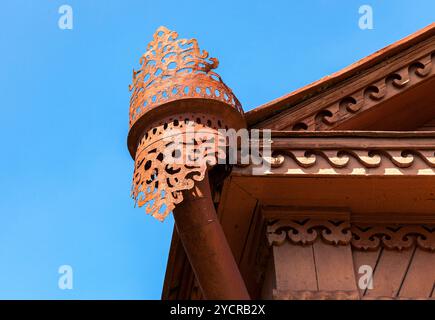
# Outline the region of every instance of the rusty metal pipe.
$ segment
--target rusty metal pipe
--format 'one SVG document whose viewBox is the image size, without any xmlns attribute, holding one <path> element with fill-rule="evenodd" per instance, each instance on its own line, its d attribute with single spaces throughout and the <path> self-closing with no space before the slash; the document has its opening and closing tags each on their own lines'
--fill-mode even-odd
<svg viewBox="0 0 435 320">
<path fill-rule="evenodd" d="M 195 187 L 189 190 L 183 191 L 184 201 L 177 206 L 173 212 L 177 230 L 184 247 L 189 260 L 205 299 L 216 300 L 249 300 L 250 298 L 247 290 L 218 218 L 212 201 L 208 175 L 205 173 L 205 178 L 201 181 L 195 183 Z"/>
</svg>

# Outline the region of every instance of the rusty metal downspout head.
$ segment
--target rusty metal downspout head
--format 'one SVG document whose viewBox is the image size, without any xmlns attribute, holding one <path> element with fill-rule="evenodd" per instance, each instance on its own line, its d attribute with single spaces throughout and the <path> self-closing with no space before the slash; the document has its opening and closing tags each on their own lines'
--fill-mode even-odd
<svg viewBox="0 0 435 320">
<path fill-rule="evenodd" d="M 130 129 L 128 135 L 128 149 L 135 162 L 132 190 L 132 196 L 139 207 L 144 207 L 147 213 L 162 221 L 173 211 L 176 226 L 192 267 L 205 297 L 211 299 L 250 299 L 214 209 L 206 171 L 216 164 L 225 151 L 215 146 L 226 138 L 221 135 L 222 130 L 247 128 L 240 103 L 231 90 L 214 71 L 220 62 L 215 58 L 210 58 L 206 51 L 201 51 L 195 39 L 178 39 L 178 33 L 159 26 L 141 59 L 139 70 L 133 70 L 133 81 L 130 87 L 131 94 L 130 105 Z"/>
</svg>

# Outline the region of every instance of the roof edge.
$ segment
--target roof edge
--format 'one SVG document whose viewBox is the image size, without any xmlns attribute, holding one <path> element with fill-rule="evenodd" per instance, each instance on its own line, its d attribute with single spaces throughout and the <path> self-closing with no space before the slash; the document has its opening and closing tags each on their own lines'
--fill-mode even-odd
<svg viewBox="0 0 435 320">
<path fill-rule="evenodd" d="M 245 117 L 249 127 L 254 125 L 286 109 L 289 104 L 293 104 L 300 103 L 308 97 L 312 97 L 313 94 L 318 94 L 341 81 L 345 80 L 370 68 L 428 38 L 435 35 L 435 22 L 416 32 L 379 50 L 372 54 L 330 75 L 324 77 L 314 82 L 285 95 L 257 107 L 245 113 Z"/>
</svg>

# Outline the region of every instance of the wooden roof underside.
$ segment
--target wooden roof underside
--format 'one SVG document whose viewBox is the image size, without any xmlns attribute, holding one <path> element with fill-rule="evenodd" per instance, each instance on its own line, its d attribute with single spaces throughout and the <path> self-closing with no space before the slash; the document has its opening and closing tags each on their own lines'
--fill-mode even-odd
<svg viewBox="0 0 435 320">
<path fill-rule="evenodd" d="M 252 258 L 247 247 L 258 244 L 259 239 L 251 239 L 261 231 L 255 229 L 262 224 L 256 222 L 263 205 L 285 207 L 304 206 L 304 196 L 312 200 L 311 205 L 322 207 L 322 199 L 326 198 L 354 212 L 353 219 L 360 219 L 362 213 L 370 212 L 373 219 L 402 219 L 405 223 L 409 218 L 405 210 L 417 211 L 420 219 L 434 222 L 431 214 L 434 210 L 433 191 L 435 156 L 435 132 L 413 132 L 419 128 L 434 129 L 435 105 L 435 23 L 424 29 L 330 76 L 250 111 L 245 114 L 249 128 L 269 128 L 273 130 L 274 149 L 284 151 L 280 156 L 270 160 L 276 162 L 271 174 L 253 178 L 250 167 L 234 168 L 233 173 L 225 181 L 221 192 L 215 193 L 219 216 L 229 243 L 243 275 L 249 278 L 246 283 L 255 283 L 257 275 L 252 269 Z M 174 229 L 163 290 L 162 299 L 188 299 L 201 297 L 186 255 Z M 381 216 L 376 207 L 379 202 L 376 191 L 391 204 L 399 201 L 404 212 L 388 212 L 392 207 L 385 206 Z M 408 187 L 402 190 L 397 183 L 392 191 L 390 179 L 405 179 Z M 305 153 L 310 148 L 320 150 L 316 164 L 312 166 L 312 156 Z M 381 152 L 376 159 L 369 152 L 370 146 Z M 360 205 L 353 200 L 362 195 L 366 198 Z M 314 197 L 323 191 L 327 190 L 324 197 Z M 378 130 L 399 132 L 373 132 Z M 347 161 L 348 167 L 340 161 Z M 349 169 L 353 165 L 357 170 Z"/>
</svg>

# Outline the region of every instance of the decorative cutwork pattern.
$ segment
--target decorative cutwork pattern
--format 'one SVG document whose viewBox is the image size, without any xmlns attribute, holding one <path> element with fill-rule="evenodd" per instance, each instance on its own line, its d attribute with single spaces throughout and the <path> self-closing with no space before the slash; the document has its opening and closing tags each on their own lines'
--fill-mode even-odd
<svg viewBox="0 0 435 320">
<path fill-rule="evenodd" d="M 335 245 L 347 245 L 351 240 L 351 235 L 349 222 L 343 221 L 317 220 L 311 219 L 307 219 L 302 221 L 292 220 L 278 220 L 267 227 L 268 238 L 270 245 L 281 245 L 287 239 L 293 243 L 303 245 L 312 244 L 317 238 L 321 237 L 326 242 Z"/>
<path fill-rule="evenodd" d="M 415 162 L 421 160 L 428 168 L 423 174 L 435 174 L 435 170 L 429 168 L 435 168 L 435 150 L 414 150 L 410 149 L 396 150 L 381 149 L 365 150 L 348 149 L 326 150 L 313 149 L 311 150 L 289 150 L 275 150 L 270 159 L 264 159 L 270 163 L 272 170 L 282 167 L 288 167 L 292 169 L 300 168 L 302 170 L 293 172 L 302 174 L 312 169 L 322 169 L 324 174 L 332 174 L 351 169 L 353 174 L 366 174 L 370 169 L 385 168 L 395 168 L 398 170 L 385 172 L 384 174 L 400 174 L 405 170 L 411 170 Z M 329 168 L 334 171 L 324 171 Z M 325 160 L 323 164 L 320 164 L 321 160 Z M 365 169 L 359 171 L 358 168 Z"/>
<path fill-rule="evenodd" d="M 207 168 L 216 164 L 219 158 L 225 159 L 225 150 L 220 148 L 222 141 L 217 130 L 225 126 L 223 120 L 212 117 L 208 118 L 202 114 L 192 114 L 175 117 L 169 117 L 162 120 L 155 126 L 146 132 L 139 144 L 136 155 L 132 189 L 132 196 L 139 207 L 145 206 L 145 212 L 162 221 L 173 210 L 176 204 L 180 203 L 183 199 L 182 191 L 193 188 L 194 182 L 203 180 Z"/>
<path fill-rule="evenodd" d="M 369 296 L 365 296 L 361 298 L 358 291 L 351 291 L 353 290 L 346 291 L 342 290 L 330 291 L 320 290 L 322 291 L 315 291 L 303 290 L 299 291 L 285 290 L 273 290 L 273 299 L 278 300 L 361 300 L 359 299 L 366 300 L 435 300 L 435 298 L 429 297 L 405 297 L 375 296 L 373 297 Z"/>
<path fill-rule="evenodd" d="M 386 99 L 399 94 L 408 87 L 415 85 L 424 80 L 434 73 L 433 66 L 435 54 L 432 52 L 399 69 L 385 77 L 366 86 L 345 97 L 326 106 L 303 118 L 297 118 L 290 123 L 285 125 L 295 131 L 306 130 L 319 131 L 330 130 L 340 123 L 368 109 L 372 108 Z"/>
<path fill-rule="evenodd" d="M 358 291 L 353 290 L 349 291 L 340 290 L 334 291 L 324 291 L 326 290 L 317 291 L 301 290 L 303 291 L 281 290 L 273 290 L 273 299 L 278 300 L 358 300 L 360 299 Z"/>
<path fill-rule="evenodd" d="M 381 246 L 393 250 L 404 250 L 416 245 L 422 249 L 430 251 L 435 251 L 435 226 L 417 225 L 410 225 L 388 226 L 381 225 L 375 226 L 363 226 L 352 226 L 352 245 L 355 249 L 362 250 L 375 250 Z"/>
<path fill-rule="evenodd" d="M 171 31 L 164 27 L 159 27 L 155 34 L 152 42 L 150 42 L 145 53 L 140 59 L 140 69 L 133 72 L 133 81 L 129 88 L 132 93 L 130 101 L 130 127 L 147 111 L 157 106 L 168 102 L 185 98 L 201 98 L 218 100 L 227 104 L 243 113 L 240 103 L 230 89 L 222 80 L 220 76 L 211 70 L 218 68 L 219 61 L 215 58 L 209 58 L 208 51 L 200 50 L 196 39 L 177 39 L 178 35 L 175 31 Z"/>
<path fill-rule="evenodd" d="M 369 296 L 365 296 L 360 299 L 365 300 L 435 300 L 435 297 L 399 297 L 381 296 L 373 296 L 375 297 Z"/>
<path fill-rule="evenodd" d="M 130 129 L 128 139 L 129 152 L 135 159 L 135 168 L 133 177 L 132 196 L 139 207 L 144 206 L 147 213 L 162 221 L 183 199 L 182 191 L 192 189 L 196 181 L 203 180 L 207 169 L 215 164 L 219 158 L 225 158 L 225 145 L 220 138 L 219 129 L 239 128 L 245 126 L 241 105 L 231 90 L 213 70 L 217 68 L 219 63 L 217 59 L 209 57 L 208 51 L 200 50 L 196 39 L 178 39 L 178 34 L 161 26 L 155 33 L 144 54 L 140 59 L 140 68 L 133 71 L 133 81 L 129 88 L 132 93 L 130 101 Z"/>
<path fill-rule="evenodd" d="M 269 223 L 267 230 L 267 234 L 270 245 L 275 246 L 281 245 L 287 240 L 295 244 L 302 245 L 311 244 L 315 241 L 320 238 L 327 243 L 335 245 L 344 245 L 351 244 L 354 249 L 359 250 L 375 250 L 381 246 L 387 249 L 394 250 L 402 250 L 410 248 L 416 245 L 422 249 L 429 251 L 435 251 L 435 225 L 377 225 L 351 224 L 347 221 L 337 221 L 310 219 L 302 221 L 287 219 L 283 219 Z"/>
</svg>

